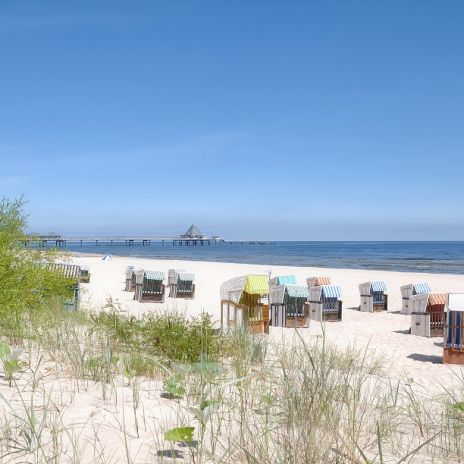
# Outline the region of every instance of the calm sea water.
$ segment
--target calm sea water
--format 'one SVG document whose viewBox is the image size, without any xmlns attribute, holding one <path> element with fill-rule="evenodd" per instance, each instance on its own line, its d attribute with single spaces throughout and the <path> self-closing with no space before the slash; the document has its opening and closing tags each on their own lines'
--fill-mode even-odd
<svg viewBox="0 0 464 464">
<path fill-rule="evenodd" d="M 276 265 L 287 265 L 344 268 L 391 270 L 398 271 L 464 274 L 464 241 L 454 242 L 309 242 L 278 242 L 272 245 L 249 245 L 231 244 L 187 246 L 174 246 L 170 244 L 153 243 L 149 246 L 135 245 L 131 246 L 103 244 L 85 244 L 81 248 L 80 244 L 68 244 L 68 249 L 75 252 L 89 253 L 90 252 L 126 256 L 225 262 Z"/>
</svg>

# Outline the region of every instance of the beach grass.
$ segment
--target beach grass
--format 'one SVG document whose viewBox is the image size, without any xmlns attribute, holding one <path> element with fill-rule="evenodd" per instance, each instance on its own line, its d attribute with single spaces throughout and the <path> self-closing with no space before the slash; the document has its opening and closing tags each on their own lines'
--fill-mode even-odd
<svg viewBox="0 0 464 464">
<path fill-rule="evenodd" d="M 460 389 L 433 395 L 410 379 L 390 379 L 387 365 L 368 349 L 352 348 L 343 352 L 327 343 L 324 336 L 310 345 L 298 336 L 289 344 L 286 340 L 270 341 L 264 336 L 252 336 L 243 332 L 224 334 L 215 331 L 207 317 L 191 321 L 183 315 L 161 312 L 136 321 L 106 306 L 101 314 L 89 316 L 86 312 L 66 312 L 54 306 L 37 318 L 24 319 L 23 339 L 5 337 L 4 342 L 21 351 L 21 368 L 12 373 L 10 386 L 4 369 L 5 378 L 0 380 L 0 403 L 3 413 L 0 419 L 0 456 L 3 462 L 128 462 L 175 462 L 216 463 L 235 462 L 258 463 L 321 463 L 460 462 L 463 457 L 463 393 Z M 96 406 L 82 416 L 74 409 L 82 397 Z M 169 345 L 153 340 L 170 336 Z M 186 343 L 195 348 L 180 356 Z"/>
</svg>

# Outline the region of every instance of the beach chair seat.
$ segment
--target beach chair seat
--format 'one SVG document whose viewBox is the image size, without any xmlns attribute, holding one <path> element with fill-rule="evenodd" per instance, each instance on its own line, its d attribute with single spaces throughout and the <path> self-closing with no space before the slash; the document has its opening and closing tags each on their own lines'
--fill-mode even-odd
<svg viewBox="0 0 464 464">
<path fill-rule="evenodd" d="M 426 337 L 442 337 L 444 333 L 445 322 L 446 318 L 445 316 L 446 294 L 430 293 L 424 293 L 412 295 L 410 299 L 411 319 L 411 334 L 414 335 Z"/>
<path fill-rule="evenodd" d="M 309 289 L 309 310 L 310 318 L 317 321 L 342 321 L 342 312 L 341 289 L 338 285 L 328 285 L 323 284 L 323 285 L 314 286 Z"/>
<path fill-rule="evenodd" d="M 137 277 L 136 290 L 134 295 L 134 299 L 136 299 L 140 302 L 145 301 L 155 301 L 160 303 L 164 302 L 165 291 L 164 278 L 164 273 L 159 271 L 144 271 L 141 279 L 138 275 Z M 138 283 L 141 281 L 141 284 Z"/>
<path fill-rule="evenodd" d="M 282 284 L 274 287 L 270 289 L 269 297 L 270 313 L 270 325 L 280 327 L 309 327 L 309 309 L 306 304 L 309 294 L 308 287 L 294 284 Z"/>
<path fill-rule="evenodd" d="M 361 312 L 371 312 L 388 311 L 388 301 L 387 288 L 384 282 L 378 281 L 369 281 L 359 285 L 361 304 L 359 308 Z"/>
</svg>

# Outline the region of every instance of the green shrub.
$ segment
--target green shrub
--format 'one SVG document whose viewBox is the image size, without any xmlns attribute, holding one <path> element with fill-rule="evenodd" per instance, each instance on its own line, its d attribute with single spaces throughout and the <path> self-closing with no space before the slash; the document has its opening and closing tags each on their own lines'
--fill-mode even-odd
<svg viewBox="0 0 464 464">
<path fill-rule="evenodd" d="M 39 311 L 49 304 L 52 298 L 66 299 L 70 297 L 69 280 L 48 269 L 47 265 L 60 256 L 54 249 L 37 249 L 24 247 L 26 236 L 24 230 L 26 226 L 26 219 L 23 213 L 24 203 L 22 199 L 11 201 L 4 199 L 0 201 L 0 329 L 7 333 L 18 333 L 21 329 L 21 321 L 24 314 Z"/>
<path fill-rule="evenodd" d="M 146 354 L 161 357 L 168 365 L 172 362 L 179 362 L 188 364 L 205 360 L 217 360 L 222 356 L 225 340 L 223 336 L 216 333 L 209 315 L 205 314 L 189 319 L 184 314 L 168 312 L 160 312 L 146 316 L 141 319 L 123 316 L 115 311 L 108 313 L 102 313 L 92 316 L 96 330 L 103 330 L 108 334 L 119 349 L 125 351 L 142 352 Z"/>
</svg>

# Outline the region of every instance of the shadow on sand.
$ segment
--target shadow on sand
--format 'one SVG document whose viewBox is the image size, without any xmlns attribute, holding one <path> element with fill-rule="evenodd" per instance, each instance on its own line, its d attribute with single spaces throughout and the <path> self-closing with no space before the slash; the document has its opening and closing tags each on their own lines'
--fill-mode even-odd
<svg viewBox="0 0 464 464">
<path fill-rule="evenodd" d="M 434 364 L 442 364 L 443 360 L 442 356 L 432 355 L 426 355 L 418 353 L 413 353 L 406 357 L 417 361 L 424 362 L 428 362 Z"/>
<path fill-rule="evenodd" d="M 184 458 L 182 453 L 181 452 L 177 450 L 173 450 L 169 449 L 170 450 L 158 450 L 157 452 L 157 456 L 162 457 L 169 458 L 182 459 Z"/>
<path fill-rule="evenodd" d="M 398 330 L 392 331 L 395 333 L 409 335 L 411 334 L 411 329 L 409 328 L 410 329 Z"/>
</svg>

